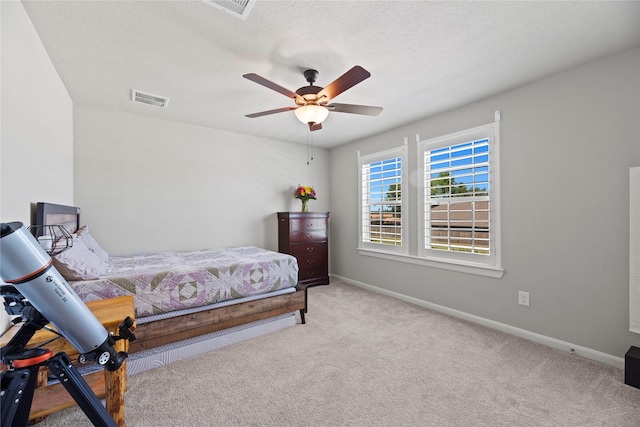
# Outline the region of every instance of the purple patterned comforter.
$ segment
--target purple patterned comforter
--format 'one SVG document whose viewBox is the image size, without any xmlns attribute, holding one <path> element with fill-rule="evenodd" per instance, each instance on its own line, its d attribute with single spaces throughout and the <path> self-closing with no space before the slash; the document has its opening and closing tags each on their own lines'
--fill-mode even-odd
<svg viewBox="0 0 640 427">
<path fill-rule="evenodd" d="M 104 277 L 95 280 L 70 282 L 72 287 L 81 299 L 85 302 L 133 294 L 136 318 L 188 308 L 193 308 L 233 299 L 260 294 L 296 286 L 298 277 L 298 266 L 295 258 L 289 255 L 250 246 L 189 252 L 176 252 L 109 258 L 109 268 Z"/>
</svg>

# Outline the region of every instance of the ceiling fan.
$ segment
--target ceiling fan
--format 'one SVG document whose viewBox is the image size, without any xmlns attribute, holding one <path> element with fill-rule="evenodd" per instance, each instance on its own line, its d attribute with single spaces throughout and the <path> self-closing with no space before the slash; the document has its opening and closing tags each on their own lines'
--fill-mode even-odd
<svg viewBox="0 0 640 427">
<path fill-rule="evenodd" d="M 334 103 L 328 104 L 331 100 L 350 88 L 368 78 L 371 74 L 360 66 L 355 66 L 324 88 L 314 85 L 319 73 L 312 69 L 305 70 L 303 74 L 309 85 L 304 86 L 293 92 L 265 78 L 253 73 L 243 75 L 243 77 L 255 82 L 284 95 L 294 100 L 296 106 L 285 107 L 246 115 L 246 117 L 254 118 L 272 114 L 294 110 L 297 118 L 303 123 L 308 124 L 310 131 L 315 131 L 322 128 L 322 123 L 331 111 L 335 112 L 377 116 L 382 111 L 381 107 Z"/>
</svg>

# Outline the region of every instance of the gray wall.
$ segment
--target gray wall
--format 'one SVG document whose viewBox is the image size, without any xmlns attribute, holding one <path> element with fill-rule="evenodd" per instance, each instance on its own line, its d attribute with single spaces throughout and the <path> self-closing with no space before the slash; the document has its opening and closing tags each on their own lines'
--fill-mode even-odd
<svg viewBox="0 0 640 427">
<path fill-rule="evenodd" d="M 629 167 L 640 165 L 640 49 L 635 49 L 567 71 L 468 106 L 417 122 L 377 136 L 340 147 L 331 151 L 332 199 L 331 257 L 332 274 L 511 326 L 620 357 L 633 345 L 640 345 L 640 338 L 628 331 Z M 402 145 L 404 136 L 409 137 L 409 155 L 416 157 L 415 134 L 419 132 L 424 140 L 493 121 L 495 110 L 501 110 L 501 179 L 503 278 L 496 279 L 362 256 L 357 253 L 357 150 L 365 154 Z M 405 189 L 414 195 L 408 213 L 417 212 L 415 201 L 417 192 L 414 174 Z M 518 290 L 530 291 L 531 305 L 526 307 L 517 304 Z M 414 233 L 411 247 L 417 247 L 417 237 Z"/>
<path fill-rule="evenodd" d="M 73 205 L 73 133 L 72 102 L 45 50 L 21 3 L 1 1 L 0 6 L 0 89 L 1 97 L 0 136 L 0 222 L 20 221 L 27 225 L 31 223 L 34 203 L 42 200 Z M 4 300 L 0 296 L 0 335 L 11 326 L 10 318 L 2 306 Z"/>
<path fill-rule="evenodd" d="M 0 146 L 0 218 L 1 222 L 18 221 L 31 225 L 31 205 L 38 201 L 43 201 L 73 205 L 73 120 L 72 101 L 57 73 L 21 3 L 1 1 L 0 5 L 1 21 L 1 91 L 2 96 Z"/>
<path fill-rule="evenodd" d="M 307 166 L 306 145 L 288 143 L 110 110 L 76 105 L 74 109 L 75 127 L 74 187 L 76 204 L 82 208 L 82 222 L 88 224 L 93 235 L 112 254 L 186 250 L 251 245 L 277 250 L 277 211 L 300 211 L 301 203 L 292 196 L 297 184 L 312 185 L 318 193 L 318 200 L 310 201 L 310 209 L 314 211 L 329 210 L 329 153 L 322 149 L 314 149 L 314 159 Z"/>
</svg>

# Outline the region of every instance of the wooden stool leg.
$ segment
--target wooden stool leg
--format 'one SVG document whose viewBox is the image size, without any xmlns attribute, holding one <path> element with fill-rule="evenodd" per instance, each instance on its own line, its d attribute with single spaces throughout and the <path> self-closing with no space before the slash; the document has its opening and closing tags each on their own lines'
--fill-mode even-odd
<svg viewBox="0 0 640 427">
<path fill-rule="evenodd" d="M 40 388 L 48 386 L 48 378 L 49 370 L 45 365 L 39 368 L 36 384 L 36 388 Z M 34 418 L 29 420 L 28 425 L 30 426 L 34 425 L 39 422 L 43 421 L 47 417 L 40 417 Z"/>
<path fill-rule="evenodd" d="M 126 389 L 126 360 L 117 371 L 111 372 L 105 370 L 106 403 L 106 409 L 119 427 L 125 427 L 125 421 L 124 392 Z"/>
<path fill-rule="evenodd" d="M 127 364 L 126 359 L 118 370 L 111 372 L 105 369 L 105 379 L 106 409 L 119 427 L 125 427 L 125 409 L 124 394 L 127 388 L 127 376 L 126 374 Z M 128 340 L 118 340 L 114 346 L 115 352 L 128 351 Z"/>
</svg>

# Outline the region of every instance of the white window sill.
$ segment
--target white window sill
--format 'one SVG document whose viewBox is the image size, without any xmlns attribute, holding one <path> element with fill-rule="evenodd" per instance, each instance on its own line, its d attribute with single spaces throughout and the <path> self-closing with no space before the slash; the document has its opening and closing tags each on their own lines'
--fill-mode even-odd
<svg viewBox="0 0 640 427">
<path fill-rule="evenodd" d="M 480 264 L 466 263 L 457 261 L 453 261 L 441 259 L 425 258 L 410 255 L 400 254 L 395 254 L 363 248 L 359 248 L 358 251 L 361 255 L 379 258 L 436 268 L 488 277 L 495 278 L 501 278 L 504 273 L 504 269 L 497 267 Z"/>
</svg>

